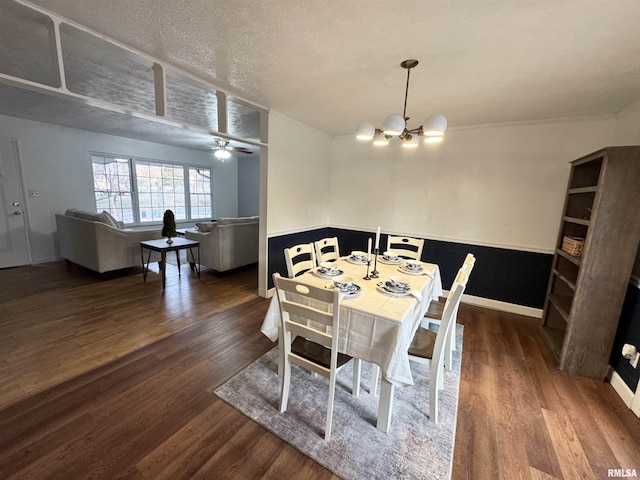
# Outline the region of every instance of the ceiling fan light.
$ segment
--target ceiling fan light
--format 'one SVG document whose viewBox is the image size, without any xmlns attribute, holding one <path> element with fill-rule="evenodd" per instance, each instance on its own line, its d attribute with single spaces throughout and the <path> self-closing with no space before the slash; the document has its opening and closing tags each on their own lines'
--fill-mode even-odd
<svg viewBox="0 0 640 480">
<path fill-rule="evenodd" d="M 435 137 L 442 136 L 446 130 L 447 126 L 447 122 L 446 118 L 442 115 L 438 114 L 434 114 L 426 118 L 423 124 L 423 135 L 427 137 Z"/>
<path fill-rule="evenodd" d="M 373 140 L 375 133 L 375 126 L 370 122 L 365 122 L 358 123 L 355 133 L 358 140 L 364 141 Z"/>
<path fill-rule="evenodd" d="M 441 142 L 443 138 L 443 136 L 425 136 L 424 139 L 424 143 L 429 144 L 433 144 Z"/>
<path fill-rule="evenodd" d="M 214 152 L 214 156 L 217 158 L 222 160 L 227 159 L 231 157 L 231 153 L 228 150 L 224 149 L 219 149 Z"/>
<path fill-rule="evenodd" d="M 406 122 L 403 116 L 398 114 L 391 114 L 386 117 L 383 123 L 382 129 L 385 135 L 389 135 L 396 136 L 400 135 L 405 130 Z"/>
<path fill-rule="evenodd" d="M 379 146 L 384 146 L 389 144 L 389 140 L 385 137 L 384 133 L 376 133 L 373 139 L 373 144 Z"/>
</svg>

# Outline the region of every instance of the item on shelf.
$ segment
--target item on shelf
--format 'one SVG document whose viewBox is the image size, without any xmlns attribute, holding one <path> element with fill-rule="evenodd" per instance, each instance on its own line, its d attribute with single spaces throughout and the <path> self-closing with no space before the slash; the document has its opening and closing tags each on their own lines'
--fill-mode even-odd
<svg viewBox="0 0 640 480">
<path fill-rule="evenodd" d="M 562 250 L 570 255 L 578 257 L 582 256 L 584 245 L 584 238 L 576 237 L 564 236 L 562 244 Z"/>
</svg>

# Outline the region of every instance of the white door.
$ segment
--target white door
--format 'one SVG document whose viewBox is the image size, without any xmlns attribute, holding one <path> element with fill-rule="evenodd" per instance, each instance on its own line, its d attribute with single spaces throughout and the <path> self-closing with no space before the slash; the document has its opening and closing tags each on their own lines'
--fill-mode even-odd
<svg viewBox="0 0 640 480">
<path fill-rule="evenodd" d="M 635 395 L 630 408 L 636 415 L 636 416 L 640 417 L 640 383 L 639 383 L 635 393 Z"/>
<path fill-rule="evenodd" d="M 10 267 L 29 264 L 30 260 L 25 223 L 24 192 L 21 179 L 17 143 L 15 139 L 0 136 L 0 268 Z"/>
</svg>

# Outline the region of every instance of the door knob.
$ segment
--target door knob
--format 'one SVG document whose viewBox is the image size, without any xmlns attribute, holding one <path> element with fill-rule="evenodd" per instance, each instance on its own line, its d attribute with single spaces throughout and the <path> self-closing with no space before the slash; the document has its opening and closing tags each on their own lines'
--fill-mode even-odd
<svg viewBox="0 0 640 480">
<path fill-rule="evenodd" d="M 15 215 L 17 216 L 22 215 L 22 212 L 19 211 L 15 211 L 14 214 Z"/>
</svg>

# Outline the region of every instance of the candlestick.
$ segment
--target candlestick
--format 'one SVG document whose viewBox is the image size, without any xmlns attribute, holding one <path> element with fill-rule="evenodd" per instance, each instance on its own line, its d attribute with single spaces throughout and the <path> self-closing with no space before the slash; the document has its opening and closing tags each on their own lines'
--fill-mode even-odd
<svg viewBox="0 0 640 480">
<path fill-rule="evenodd" d="M 377 228 L 375 240 L 375 249 L 379 249 L 380 236 L 380 232 L 381 232 L 380 226 L 377 227 Z"/>
<path fill-rule="evenodd" d="M 362 278 L 365 280 L 371 280 L 372 277 L 369 274 L 369 269 L 371 264 L 371 260 L 367 260 L 367 269 L 366 276 Z"/>
<path fill-rule="evenodd" d="M 374 252 L 375 257 L 374 264 L 374 268 L 372 272 L 371 273 L 371 278 L 377 278 L 379 277 L 379 273 L 377 270 L 377 260 L 379 252 L 379 249 L 375 247 Z"/>
</svg>

